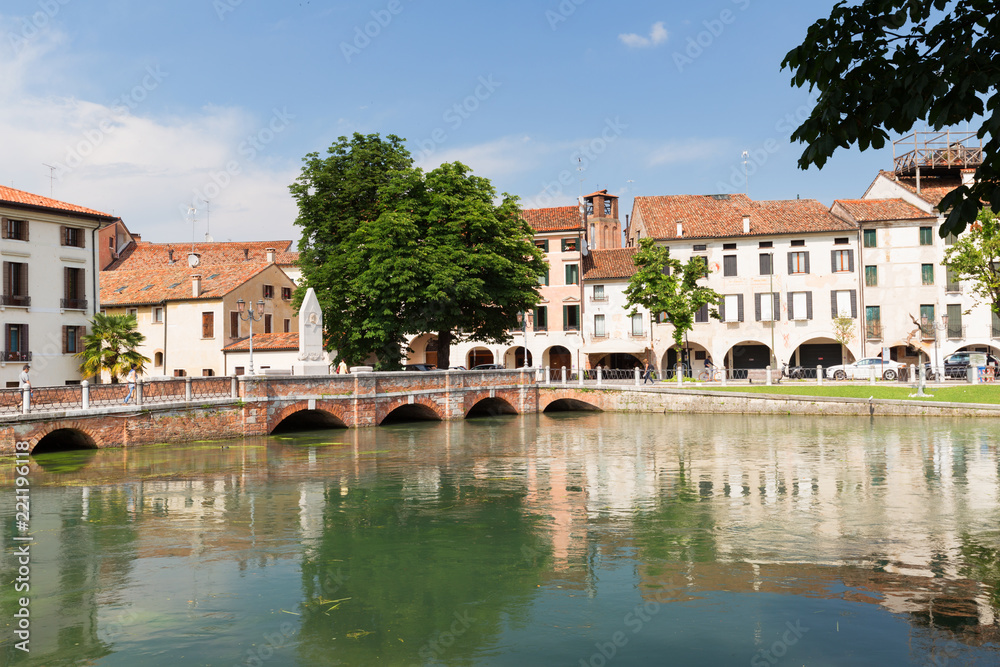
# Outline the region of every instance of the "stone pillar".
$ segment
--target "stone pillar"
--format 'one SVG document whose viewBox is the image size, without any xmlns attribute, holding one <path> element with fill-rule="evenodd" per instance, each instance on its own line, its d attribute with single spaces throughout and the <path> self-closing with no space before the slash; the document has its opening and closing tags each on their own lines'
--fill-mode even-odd
<svg viewBox="0 0 1000 667">
<path fill-rule="evenodd" d="M 22 390 L 22 414 L 28 414 L 30 410 L 30 396 L 31 390 L 25 386 Z"/>
<path fill-rule="evenodd" d="M 318 299 L 313 288 L 308 288 L 299 311 L 299 351 L 297 361 L 293 363 L 292 370 L 294 375 L 326 375 L 330 373 L 329 365 L 324 362 L 322 329 L 323 315 Z"/>
<path fill-rule="evenodd" d="M 565 365 L 561 368 L 562 374 L 562 384 L 566 386 L 567 382 L 568 376 Z"/>
<path fill-rule="evenodd" d="M 231 377 L 231 397 L 233 400 L 237 400 L 239 396 L 238 382 L 238 378 L 234 371 Z"/>
<path fill-rule="evenodd" d="M 680 363 L 675 366 L 675 377 L 678 387 L 681 387 L 683 383 L 683 367 Z"/>
<path fill-rule="evenodd" d="M 188 402 L 192 401 L 192 378 L 188 376 L 184 377 L 185 383 L 185 400 Z"/>
<path fill-rule="evenodd" d="M 550 366 L 546 366 L 544 370 L 544 384 L 548 385 L 551 384 Z"/>
<path fill-rule="evenodd" d="M 872 372 L 869 377 L 869 384 L 871 385 L 875 385 L 876 383 L 876 376 L 874 372 Z"/>
<path fill-rule="evenodd" d="M 86 379 L 81 382 L 82 400 L 82 409 L 87 411 L 90 407 L 90 388 L 89 383 Z"/>
<path fill-rule="evenodd" d="M 816 372 L 817 386 L 822 386 L 823 382 L 823 369 L 821 365 L 817 365 Z"/>
<path fill-rule="evenodd" d="M 766 386 L 772 386 L 772 370 L 770 365 L 768 365 L 765 370 L 766 370 Z"/>
<path fill-rule="evenodd" d="M 585 375 L 585 371 L 583 367 L 581 366 L 578 370 L 578 382 L 579 386 L 583 386 L 584 384 Z"/>
<path fill-rule="evenodd" d="M 135 384 L 135 406 L 141 406 L 143 401 L 143 379 L 138 378 Z"/>
<path fill-rule="evenodd" d="M 634 382 L 635 386 L 639 386 L 640 382 L 640 372 L 638 367 L 637 366 L 634 370 Z"/>
<path fill-rule="evenodd" d="M 598 366 L 596 372 L 596 382 L 598 386 L 602 386 L 602 378 L 603 380 L 602 370 L 603 370 L 601 366 Z"/>
</svg>

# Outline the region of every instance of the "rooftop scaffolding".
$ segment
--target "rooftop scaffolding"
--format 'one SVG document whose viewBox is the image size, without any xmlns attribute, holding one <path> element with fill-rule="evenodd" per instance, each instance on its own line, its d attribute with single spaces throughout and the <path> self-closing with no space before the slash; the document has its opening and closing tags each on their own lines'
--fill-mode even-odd
<svg viewBox="0 0 1000 667">
<path fill-rule="evenodd" d="M 977 137 L 975 132 L 956 132 L 947 131 L 917 131 L 893 142 L 894 160 L 894 170 L 897 175 L 913 175 L 919 173 L 925 175 L 952 174 L 959 169 L 978 167 L 983 161 L 982 140 Z"/>
</svg>

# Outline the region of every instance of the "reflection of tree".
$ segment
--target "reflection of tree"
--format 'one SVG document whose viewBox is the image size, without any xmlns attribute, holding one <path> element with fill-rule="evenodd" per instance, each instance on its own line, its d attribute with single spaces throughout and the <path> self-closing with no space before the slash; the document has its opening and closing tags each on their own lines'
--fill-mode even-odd
<svg viewBox="0 0 1000 667">
<path fill-rule="evenodd" d="M 971 536 L 963 534 L 961 538 L 962 543 L 961 552 L 965 566 L 959 571 L 963 576 L 982 583 L 989 592 L 989 602 L 995 613 L 1000 613 L 1000 547 L 981 544 L 974 541 Z"/>
<path fill-rule="evenodd" d="M 713 531 L 715 525 L 711 502 L 699 502 L 705 491 L 711 493 L 710 486 L 707 490 L 696 488 L 682 457 L 679 463 L 676 484 L 659 499 L 655 510 L 637 515 L 635 519 L 637 541 L 642 553 L 641 560 L 646 563 L 659 562 L 697 562 L 714 561 L 716 553 L 716 543 Z"/>
<path fill-rule="evenodd" d="M 351 490 L 342 496 L 335 489 L 326 499 L 325 529 L 318 549 L 303 562 L 304 601 L 300 650 L 306 664 L 363 664 L 377 653 L 381 665 L 406 664 L 440 661 L 452 664 L 473 664 L 473 654 L 499 635 L 504 617 L 520 617 L 538 584 L 548 550 L 539 537 L 532 518 L 523 510 L 523 492 L 459 486 L 444 478 L 434 501 L 406 501 L 402 496 L 402 485 L 388 482 Z"/>
</svg>

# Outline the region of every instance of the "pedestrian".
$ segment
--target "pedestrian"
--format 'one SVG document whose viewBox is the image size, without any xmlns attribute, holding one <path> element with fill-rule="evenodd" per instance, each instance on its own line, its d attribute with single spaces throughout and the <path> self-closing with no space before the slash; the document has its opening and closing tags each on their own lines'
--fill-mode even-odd
<svg viewBox="0 0 1000 667">
<path fill-rule="evenodd" d="M 349 370 L 345 360 L 342 359 L 338 366 L 338 374 L 348 374 Z"/>
<path fill-rule="evenodd" d="M 132 364 L 127 375 L 126 381 L 128 385 L 128 393 L 123 402 L 127 404 L 133 395 L 137 379 L 136 365 Z"/>
<path fill-rule="evenodd" d="M 23 389 L 27 388 L 31 391 L 31 384 L 29 374 L 29 365 L 25 363 L 19 376 L 19 388 Z M 30 392 L 32 396 L 33 396 L 33 392 Z"/>
<path fill-rule="evenodd" d="M 643 383 L 644 385 L 647 381 L 653 384 L 652 376 L 653 368 L 649 360 L 646 360 L 644 368 Z"/>
</svg>

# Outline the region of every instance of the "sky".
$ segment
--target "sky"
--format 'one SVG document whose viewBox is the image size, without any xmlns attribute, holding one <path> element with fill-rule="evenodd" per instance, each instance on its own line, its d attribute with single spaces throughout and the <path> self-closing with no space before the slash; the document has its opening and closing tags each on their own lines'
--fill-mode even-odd
<svg viewBox="0 0 1000 667">
<path fill-rule="evenodd" d="M 633 196 L 748 192 L 753 200 L 815 198 L 829 206 L 835 199 L 860 198 L 879 170 L 892 168 L 892 150 L 839 150 L 823 169 L 798 170 L 796 162 L 804 147 L 790 142 L 790 134 L 811 108 L 809 90 L 790 87 L 791 73 L 779 67 L 785 53 L 800 43 L 809 24 L 828 15 L 833 1 L 710 0 L 699 2 L 560 0 L 481 2 L 402 0 L 331 1 L 175 0 L 169 3 L 132 0 L 5 0 L 0 11 L 0 183 L 117 215 L 146 241 L 297 239 L 296 206 L 288 191 L 308 153 L 322 153 L 341 136 L 375 133 L 399 135 L 424 170 L 458 159 L 492 182 L 498 192 L 520 196 L 524 208 L 574 204 L 579 195 L 605 188 L 621 197 L 621 215 L 631 213 Z"/>
</svg>

